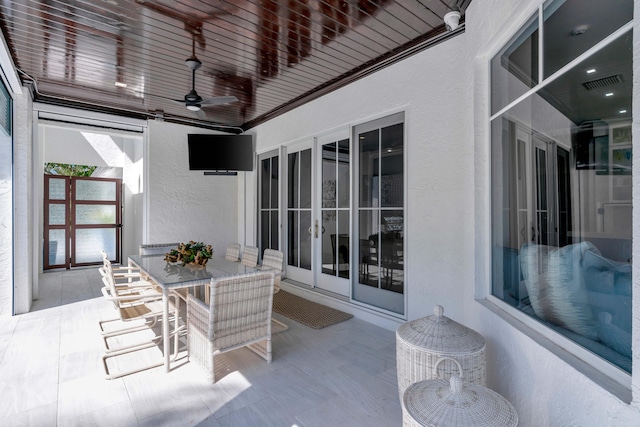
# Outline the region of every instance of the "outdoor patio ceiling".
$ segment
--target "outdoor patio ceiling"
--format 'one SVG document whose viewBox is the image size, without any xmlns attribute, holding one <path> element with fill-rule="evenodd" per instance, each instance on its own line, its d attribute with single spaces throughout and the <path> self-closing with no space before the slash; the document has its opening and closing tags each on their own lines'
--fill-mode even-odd
<svg viewBox="0 0 640 427">
<path fill-rule="evenodd" d="M 0 0 L 0 24 L 20 77 L 25 83 L 32 82 L 35 101 L 139 117 L 160 117 L 168 121 L 210 126 L 223 125 L 248 129 L 415 52 L 428 47 L 455 34 L 446 30 L 443 20 L 445 14 L 457 8 L 461 11 L 462 23 L 469 0 L 68 0 Z M 197 94 L 204 99 L 221 96 L 236 97 L 237 102 L 220 105 L 186 108 L 185 99 L 193 84 Z M 193 74 L 184 61 L 194 55 L 203 63 Z"/>
</svg>

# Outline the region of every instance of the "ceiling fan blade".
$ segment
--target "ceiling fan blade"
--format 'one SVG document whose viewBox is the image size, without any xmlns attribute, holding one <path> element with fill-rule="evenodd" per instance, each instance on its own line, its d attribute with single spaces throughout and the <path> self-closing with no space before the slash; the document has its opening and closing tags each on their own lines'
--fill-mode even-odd
<svg viewBox="0 0 640 427">
<path fill-rule="evenodd" d="M 219 97 L 215 97 L 202 100 L 200 103 L 203 107 L 206 106 L 212 106 L 226 104 L 236 102 L 239 100 L 234 96 L 217 96 Z"/>
<path fill-rule="evenodd" d="M 199 119 L 204 120 L 206 119 L 206 113 L 201 109 L 194 111 L 194 113 Z"/>
</svg>

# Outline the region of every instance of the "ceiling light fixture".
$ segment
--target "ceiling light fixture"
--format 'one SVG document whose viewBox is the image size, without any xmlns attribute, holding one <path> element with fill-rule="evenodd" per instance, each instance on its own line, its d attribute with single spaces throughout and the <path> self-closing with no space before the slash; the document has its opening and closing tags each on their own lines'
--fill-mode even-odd
<svg viewBox="0 0 640 427">
<path fill-rule="evenodd" d="M 115 86 L 125 88 L 127 87 L 127 84 L 125 83 L 116 81 L 115 84 Z"/>
<path fill-rule="evenodd" d="M 607 93 L 605 95 L 606 97 L 610 97 L 614 95 L 614 93 L 612 92 Z"/>
<path fill-rule="evenodd" d="M 596 69 L 589 69 L 585 72 L 587 72 L 587 74 L 591 74 L 596 72 Z"/>
<path fill-rule="evenodd" d="M 625 109 L 621 110 L 620 109 L 619 113 L 622 114 L 626 113 L 628 111 Z"/>
</svg>

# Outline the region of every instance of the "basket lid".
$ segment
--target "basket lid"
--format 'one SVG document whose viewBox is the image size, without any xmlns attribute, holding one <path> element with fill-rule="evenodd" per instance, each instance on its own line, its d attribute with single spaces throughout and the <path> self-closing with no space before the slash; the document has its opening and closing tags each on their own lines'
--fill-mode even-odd
<svg viewBox="0 0 640 427">
<path fill-rule="evenodd" d="M 400 326 L 397 331 L 398 336 L 402 337 L 406 341 L 414 345 L 433 351 L 445 353 L 460 353 L 475 352 L 481 350 L 485 345 L 485 341 L 482 335 L 475 331 L 459 323 L 452 320 L 444 315 L 444 308 L 440 305 L 436 305 L 434 309 L 434 315 L 432 315 L 411 321 Z"/>
<path fill-rule="evenodd" d="M 463 426 L 486 427 L 509 427 L 518 425 L 518 415 L 511 403 L 499 394 L 485 387 L 474 384 L 464 382 L 460 376 L 454 374 L 449 381 L 441 379 L 427 380 L 415 383 L 408 387 L 403 396 L 405 408 L 412 418 L 424 426 L 437 427 L 445 426 L 450 427 Z"/>
</svg>

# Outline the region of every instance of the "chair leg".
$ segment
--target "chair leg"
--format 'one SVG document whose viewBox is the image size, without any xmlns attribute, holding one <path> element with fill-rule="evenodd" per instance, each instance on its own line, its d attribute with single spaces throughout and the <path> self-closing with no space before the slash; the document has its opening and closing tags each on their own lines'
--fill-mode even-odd
<svg viewBox="0 0 640 427">
<path fill-rule="evenodd" d="M 253 344 L 246 345 L 249 349 L 264 359 L 270 364 L 272 360 L 272 348 L 271 337 Z"/>
<path fill-rule="evenodd" d="M 107 379 L 114 379 L 129 375 L 135 373 L 161 366 L 165 363 L 163 361 L 140 367 L 130 370 L 124 372 L 114 373 L 110 372 L 107 361 L 110 358 L 133 352 L 141 350 L 152 347 L 156 345 L 155 343 L 146 343 L 133 348 L 130 348 L 119 351 L 115 351 L 111 353 L 103 355 L 102 360 Z"/>
</svg>

